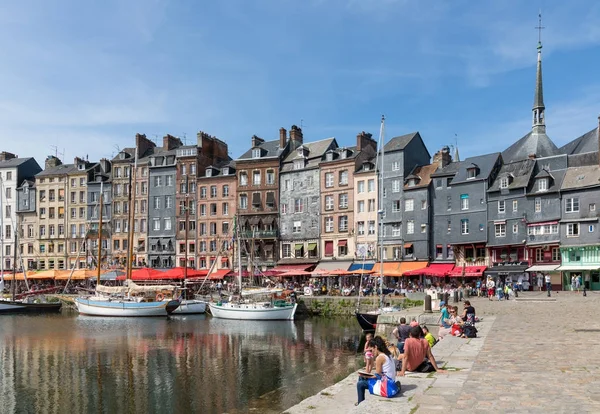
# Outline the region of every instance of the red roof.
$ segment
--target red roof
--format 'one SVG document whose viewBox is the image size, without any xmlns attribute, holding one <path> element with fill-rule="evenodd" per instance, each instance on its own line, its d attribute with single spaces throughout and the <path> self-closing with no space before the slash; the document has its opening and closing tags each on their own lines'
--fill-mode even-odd
<svg viewBox="0 0 600 414">
<path fill-rule="evenodd" d="M 315 266 L 315 264 L 290 264 L 286 265 L 283 265 L 277 266 L 270 270 L 278 272 L 301 271 L 306 271 L 310 268 Z"/>
<path fill-rule="evenodd" d="M 449 272 L 448 276 L 453 277 L 479 277 L 483 275 L 483 272 L 488 268 L 485 266 L 468 266 L 464 267 L 464 275 L 463 272 L 463 267 L 457 265 L 453 270 Z"/>
<path fill-rule="evenodd" d="M 433 263 L 427 267 L 404 272 L 402 276 L 411 276 L 424 275 L 437 277 L 441 277 L 446 276 L 451 272 L 455 265 L 451 263 Z"/>
</svg>

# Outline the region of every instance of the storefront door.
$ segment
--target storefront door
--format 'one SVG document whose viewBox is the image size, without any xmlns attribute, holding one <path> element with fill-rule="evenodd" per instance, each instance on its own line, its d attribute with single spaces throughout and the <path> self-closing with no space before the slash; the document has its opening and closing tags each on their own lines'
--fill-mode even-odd
<svg viewBox="0 0 600 414">
<path fill-rule="evenodd" d="M 597 271 L 590 271 L 591 290 L 600 290 L 600 272 L 596 270 Z"/>
</svg>

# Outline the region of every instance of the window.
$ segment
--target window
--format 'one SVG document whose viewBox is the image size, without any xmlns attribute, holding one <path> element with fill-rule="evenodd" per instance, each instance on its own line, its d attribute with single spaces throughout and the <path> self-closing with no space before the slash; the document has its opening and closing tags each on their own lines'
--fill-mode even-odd
<svg viewBox="0 0 600 414">
<path fill-rule="evenodd" d="M 451 196 L 447 196 L 447 209 L 449 212 L 452 208 L 452 200 Z"/>
<path fill-rule="evenodd" d="M 498 200 L 498 213 L 505 213 L 505 202 L 504 200 L 500 200 L 499 202 Z"/>
<path fill-rule="evenodd" d="M 154 205 L 153 203 L 154 209 L 160 209 L 161 202 L 160 204 L 161 198 L 159 196 L 155 196 L 154 199 Z"/>
<path fill-rule="evenodd" d="M 578 237 L 579 235 L 579 223 L 568 223 L 567 226 L 567 237 Z"/>
<path fill-rule="evenodd" d="M 395 193 L 400 192 L 400 180 L 393 180 L 392 183 L 392 192 Z"/>
<path fill-rule="evenodd" d="M 573 198 L 569 198 L 565 200 L 565 212 L 569 213 L 572 212 L 579 212 L 579 200 L 578 196 Z"/>
<path fill-rule="evenodd" d="M 325 197 L 325 210 L 333 210 L 334 206 L 334 199 L 333 195 L 328 195 L 326 196 Z"/>
<path fill-rule="evenodd" d="M 293 164 L 294 169 L 297 170 L 303 169 L 305 166 L 305 160 L 303 159 L 298 159 L 300 160 L 295 160 Z"/>
<path fill-rule="evenodd" d="M 422 224 L 421 227 L 421 233 L 426 233 L 427 231 L 427 224 Z"/>
<path fill-rule="evenodd" d="M 340 209 L 344 209 L 348 208 L 348 194 L 346 193 L 344 193 L 339 195 L 339 207 Z"/>
<path fill-rule="evenodd" d="M 435 182 L 435 188 L 443 188 L 443 184 L 442 179 L 436 179 Z"/>
<path fill-rule="evenodd" d="M 359 200 L 357 204 L 357 209 L 358 213 L 362 213 L 365 212 L 365 201 L 363 200 Z"/>
<path fill-rule="evenodd" d="M 596 205 L 595 203 L 591 203 L 590 205 L 589 203 L 589 211 L 591 212 L 596 211 Z"/>
<path fill-rule="evenodd" d="M 451 232 L 452 224 L 451 220 L 447 220 L 447 232 L 449 233 Z"/>
<path fill-rule="evenodd" d="M 253 185 L 256 186 L 260 186 L 261 184 L 261 175 L 260 171 L 254 171 L 253 174 Z"/>
<path fill-rule="evenodd" d="M 280 203 L 280 210 L 281 214 L 287 214 L 288 212 L 288 207 L 287 203 Z"/>
<path fill-rule="evenodd" d="M 427 209 L 427 201 L 425 200 L 421 200 L 421 209 L 423 210 Z"/>
<path fill-rule="evenodd" d="M 362 194 L 360 193 L 364 193 L 365 189 L 365 185 L 364 181 L 358 181 L 357 184 L 357 193 Z"/>
<path fill-rule="evenodd" d="M 229 195 L 229 186 L 227 185 L 223 185 L 222 189 L 222 193 L 223 197 L 228 197 Z"/>
<path fill-rule="evenodd" d="M 369 179 L 368 182 L 368 192 L 374 192 L 375 190 L 375 180 L 373 179 Z"/>
<path fill-rule="evenodd" d="M 294 199 L 294 213 L 302 213 L 303 211 L 303 199 L 301 198 L 296 198 L 298 199 Z"/>
<path fill-rule="evenodd" d="M 443 256 L 443 245 L 436 245 L 436 257 L 437 259 L 441 259 Z"/>
<path fill-rule="evenodd" d="M 374 235 L 375 233 L 375 222 L 376 221 L 372 220 L 368 222 L 368 234 L 370 235 Z"/>
<path fill-rule="evenodd" d="M 256 148 L 252 150 L 252 158 L 260 158 L 261 156 L 261 150 L 260 148 Z"/>
<path fill-rule="evenodd" d="M 376 210 L 376 206 L 375 199 L 369 199 L 368 202 L 368 212 L 374 212 Z"/>
<path fill-rule="evenodd" d="M 173 203 L 172 202 L 172 196 L 166 196 L 165 199 L 165 208 L 169 209 L 172 208 Z M 126 213 L 125 208 L 124 209 L 124 213 Z"/>
<path fill-rule="evenodd" d="M 364 235 L 365 233 L 365 223 L 364 221 L 361 221 L 357 222 L 357 231 L 358 235 Z"/>
<path fill-rule="evenodd" d="M 333 217 L 326 217 L 325 220 L 325 231 L 328 232 L 333 232 Z"/>
<path fill-rule="evenodd" d="M 282 253 L 284 258 L 290 258 L 291 256 L 291 245 L 289 244 L 283 244 L 282 247 Z"/>
<path fill-rule="evenodd" d="M 469 220 L 467 219 L 462 219 L 461 222 L 461 234 L 465 235 L 469 234 Z"/>
<path fill-rule="evenodd" d="M 512 230 L 513 234 L 518 234 L 519 227 L 517 223 L 513 224 Z"/>
<path fill-rule="evenodd" d="M 548 190 L 548 179 L 546 178 L 540 178 L 542 179 L 538 179 L 538 191 L 542 192 Z"/>
<path fill-rule="evenodd" d="M 447 246 L 447 258 L 453 260 L 454 258 L 454 253 L 453 246 L 449 244 Z"/>
<path fill-rule="evenodd" d="M 405 211 L 413 211 L 414 209 L 414 200 L 412 199 L 408 199 L 406 200 L 405 201 Z"/>
<path fill-rule="evenodd" d="M 505 237 L 506 235 L 506 223 L 499 223 L 494 225 L 495 227 L 495 236 L 498 237 Z"/>
<path fill-rule="evenodd" d="M 239 185 L 242 186 L 247 186 L 248 184 L 248 177 L 246 173 L 245 172 L 241 172 L 239 176 Z"/>
<path fill-rule="evenodd" d="M 345 256 L 348 254 L 348 250 L 347 241 L 340 240 L 338 243 L 338 255 L 341 256 Z"/>
<path fill-rule="evenodd" d="M 340 216 L 338 222 L 338 231 L 340 232 L 344 232 L 348 231 L 348 216 L 344 215 L 342 216 Z"/>
<path fill-rule="evenodd" d="M 155 231 L 159 231 L 160 229 L 160 218 L 153 218 L 153 230 Z"/>
<path fill-rule="evenodd" d="M 593 233 L 595 229 L 595 227 L 592 223 L 590 226 L 589 224 L 588 231 L 589 233 Z"/>
<path fill-rule="evenodd" d="M 474 168 L 468 168 L 467 171 L 467 179 L 472 179 L 476 178 L 477 174 L 477 169 L 476 167 Z"/>
<path fill-rule="evenodd" d="M 333 187 L 334 183 L 334 177 L 333 173 L 325 173 L 325 187 L 329 188 Z"/>
<path fill-rule="evenodd" d="M 211 203 L 210 206 L 210 215 L 213 216 L 217 215 L 217 204 L 215 203 Z"/>
<path fill-rule="evenodd" d="M 505 189 L 508 188 L 509 182 L 509 178 L 507 177 L 502 177 L 500 180 L 500 187 L 501 189 Z"/>
<path fill-rule="evenodd" d="M 414 222 L 413 220 L 409 220 L 408 222 L 407 220 L 407 234 L 414 234 Z M 395 232 L 396 227 L 401 227 L 398 225 L 393 225 L 392 228 L 392 235 L 394 236 L 396 235 Z"/>
<path fill-rule="evenodd" d="M 552 261 L 560 261 L 560 249 L 558 248 L 552 248 Z"/>
<path fill-rule="evenodd" d="M 246 194 L 241 194 L 239 199 L 239 203 L 240 209 L 247 209 L 248 207 L 248 198 Z"/>
<path fill-rule="evenodd" d="M 154 177 L 154 186 L 156 187 L 160 187 L 162 184 L 162 178 L 161 176 L 158 176 Z"/>
<path fill-rule="evenodd" d="M 461 200 L 461 210 L 468 210 L 469 208 L 469 198 L 468 194 L 463 194 L 460 196 Z"/>
<path fill-rule="evenodd" d="M 541 212 L 542 208 L 541 207 L 541 198 L 535 198 L 535 212 Z"/>
<path fill-rule="evenodd" d="M 302 223 L 301 221 L 294 221 L 293 224 L 293 233 L 301 233 Z"/>
<path fill-rule="evenodd" d="M 392 212 L 395 213 L 400 212 L 401 210 L 401 201 L 399 200 L 394 200 L 392 206 Z"/>
<path fill-rule="evenodd" d="M 348 171 L 346 170 L 339 172 L 339 185 L 348 185 Z"/>
</svg>

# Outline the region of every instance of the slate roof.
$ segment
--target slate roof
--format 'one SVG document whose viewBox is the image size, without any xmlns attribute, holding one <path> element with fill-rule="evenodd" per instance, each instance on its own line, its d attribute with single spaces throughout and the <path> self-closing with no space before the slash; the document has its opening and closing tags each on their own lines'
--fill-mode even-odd
<svg viewBox="0 0 600 414">
<path fill-rule="evenodd" d="M 566 144 L 560 148 L 560 152 L 570 155 L 575 154 L 579 154 L 593 152 L 598 152 L 598 128 L 594 128 L 594 129 L 590 131 L 570 142 Z"/>
<path fill-rule="evenodd" d="M 431 181 L 431 175 L 436 171 L 438 167 L 437 163 L 432 164 L 421 166 L 416 166 L 410 174 L 406 178 L 404 188 L 405 191 L 416 189 L 420 189 L 428 187 Z M 408 180 L 412 178 L 418 178 L 417 184 L 413 187 L 408 186 Z"/>
<path fill-rule="evenodd" d="M 275 140 L 271 141 L 266 141 L 260 144 L 257 148 L 260 148 L 266 152 L 261 158 L 262 159 L 272 157 L 277 157 L 283 152 L 284 148 L 279 148 L 279 140 Z M 252 159 L 252 148 L 248 150 L 238 158 L 239 160 Z"/>
<path fill-rule="evenodd" d="M 462 162 L 452 162 L 442 168 L 438 168 L 432 175 L 431 173 L 431 177 L 438 177 L 451 176 L 456 174 L 461 165 L 464 161 Z"/>
<path fill-rule="evenodd" d="M 110 161 L 113 162 L 130 162 L 134 159 L 135 155 L 135 148 L 124 148 Z M 119 158 L 119 153 L 124 152 L 130 155 L 130 158 L 123 159 Z"/>
<path fill-rule="evenodd" d="M 489 154 L 471 157 L 470 157 L 461 162 L 458 170 L 452 182 L 452 185 L 465 182 L 469 182 L 488 179 L 494 167 L 502 155 L 499 153 L 493 153 Z M 467 169 L 476 166 L 479 170 L 477 176 L 471 179 L 467 179 Z"/>
<path fill-rule="evenodd" d="M 572 167 L 567 169 L 561 188 L 562 191 L 569 190 L 573 190 L 600 186 L 600 167 L 596 165 L 597 166 L 590 166 Z"/>
<path fill-rule="evenodd" d="M 18 188 L 23 188 L 27 183 L 29 188 L 34 188 L 35 186 L 35 180 L 29 179 L 24 179 L 21 184 Z"/>
<path fill-rule="evenodd" d="M 357 146 L 352 146 L 350 147 L 339 147 L 332 150 L 333 152 L 338 154 L 338 156 L 338 157 L 330 161 L 323 160 L 321 163 L 331 163 L 341 161 L 346 161 L 355 159 L 359 154 L 360 152 Z M 342 151 L 348 151 L 351 153 L 345 157 L 347 158 L 341 158 L 339 155 Z M 330 151 L 326 151 L 326 153 L 328 152 Z"/>
<path fill-rule="evenodd" d="M 405 135 L 399 136 L 393 138 L 384 145 L 384 151 L 387 152 L 402 150 L 415 138 L 420 136 L 419 132 L 413 132 Z"/>
<path fill-rule="evenodd" d="M 548 171 L 543 169 L 534 174 L 534 179 L 530 181 L 530 185 L 529 190 L 527 193 L 529 195 L 535 195 L 537 194 L 542 195 L 550 193 L 558 192 L 561 188 L 562 183 L 566 173 L 566 169 Z M 548 182 L 548 186 L 547 190 L 543 191 L 539 191 L 536 178 L 549 178 Z"/>
<path fill-rule="evenodd" d="M 502 152 L 502 157 L 504 162 L 508 163 L 526 159 L 532 154 L 535 154 L 536 158 L 542 158 L 560 154 L 560 150 L 556 146 L 545 133 L 536 133 L 530 132 Z"/>
<path fill-rule="evenodd" d="M 493 184 L 489 188 L 488 192 L 500 191 L 500 180 L 509 174 L 513 178 L 506 189 L 509 190 L 519 188 L 526 188 L 528 185 L 536 164 L 536 161 L 532 159 L 527 159 L 525 160 L 519 161 L 502 165 L 498 174 Z"/>
<path fill-rule="evenodd" d="M 0 168 L 12 168 L 17 167 L 23 164 L 32 159 L 34 158 L 32 157 L 27 157 L 25 158 L 13 158 L 8 160 L 0 161 Z"/>
<path fill-rule="evenodd" d="M 231 160 L 225 160 L 207 167 L 205 168 L 207 169 L 211 167 L 213 168 L 212 176 L 208 177 L 205 175 L 197 177 L 199 179 L 209 179 L 217 177 L 226 177 L 235 176 L 235 170 L 236 165 L 235 161 Z M 229 167 L 229 174 L 225 176 L 222 173 L 224 167 Z"/>
<path fill-rule="evenodd" d="M 308 150 L 308 155 L 304 157 L 298 154 L 298 148 L 290 152 L 284 160 L 281 168 L 281 172 L 286 172 L 294 170 L 293 161 L 305 158 L 304 159 L 306 160 L 305 169 L 314 168 L 318 168 L 320 162 L 321 162 L 324 155 L 330 148 L 337 148 L 337 141 L 332 137 L 318 141 L 302 144 L 300 148 L 304 148 Z"/>
<path fill-rule="evenodd" d="M 40 177 L 56 175 L 70 174 L 75 172 L 79 172 L 77 165 L 73 164 L 62 164 L 55 167 L 47 168 L 35 175 L 36 177 Z"/>
</svg>

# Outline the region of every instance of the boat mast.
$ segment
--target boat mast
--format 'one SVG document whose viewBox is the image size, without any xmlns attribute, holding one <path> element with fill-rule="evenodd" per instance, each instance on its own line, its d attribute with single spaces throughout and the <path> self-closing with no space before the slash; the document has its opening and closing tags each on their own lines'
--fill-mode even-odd
<svg viewBox="0 0 600 414">
<path fill-rule="evenodd" d="M 185 213 L 185 247 L 184 258 L 185 262 L 184 267 L 184 281 L 187 280 L 188 271 L 187 273 L 188 265 L 188 243 L 189 209 L 188 201 L 189 187 L 189 175 L 186 174 L 185 187 L 186 189 L 184 201 L 185 205 L 184 207 Z"/>
<path fill-rule="evenodd" d="M 12 301 L 16 300 L 15 299 L 16 281 L 16 273 L 17 253 L 18 233 L 15 228 L 14 237 L 14 243 L 13 262 L 12 283 L 11 282 L 12 297 Z"/>
<path fill-rule="evenodd" d="M 128 232 L 128 237 L 126 278 L 127 280 L 131 279 L 131 276 L 133 264 L 133 243 L 134 239 L 133 235 L 134 229 L 135 212 L 136 190 L 137 169 L 138 153 L 138 148 L 136 144 L 134 159 L 134 165 L 129 175 L 129 197 Z"/>
<path fill-rule="evenodd" d="M 236 233 L 238 248 L 238 268 L 239 266 L 238 277 L 239 291 L 240 297 L 241 299 L 242 287 L 242 271 L 241 250 L 241 241 L 239 227 L 239 221 L 237 216 L 236 215 L 236 219 L 235 228 Z"/>
<path fill-rule="evenodd" d="M 380 287 L 381 291 L 380 300 L 380 308 L 382 308 L 384 302 L 383 279 L 383 269 L 384 247 L 383 243 L 384 229 L 384 224 L 382 220 L 384 211 L 383 208 L 383 194 L 384 160 L 384 148 L 385 140 L 384 136 L 385 128 L 385 116 L 382 114 L 380 129 L 380 133 L 378 146 L 381 153 L 381 162 L 378 166 L 379 182 L 378 200 L 379 206 L 378 215 L 379 213 L 379 223 L 380 227 L 379 230 L 380 274 Z"/>
<path fill-rule="evenodd" d="M 96 286 L 100 285 L 101 264 L 102 250 L 102 234 L 103 218 L 102 220 L 103 212 L 103 182 L 102 180 L 100 186 L 99 209 L 99 215 L 98 238 L 98 250 L 97 273 L 97 281 Z"/>
</svg>

